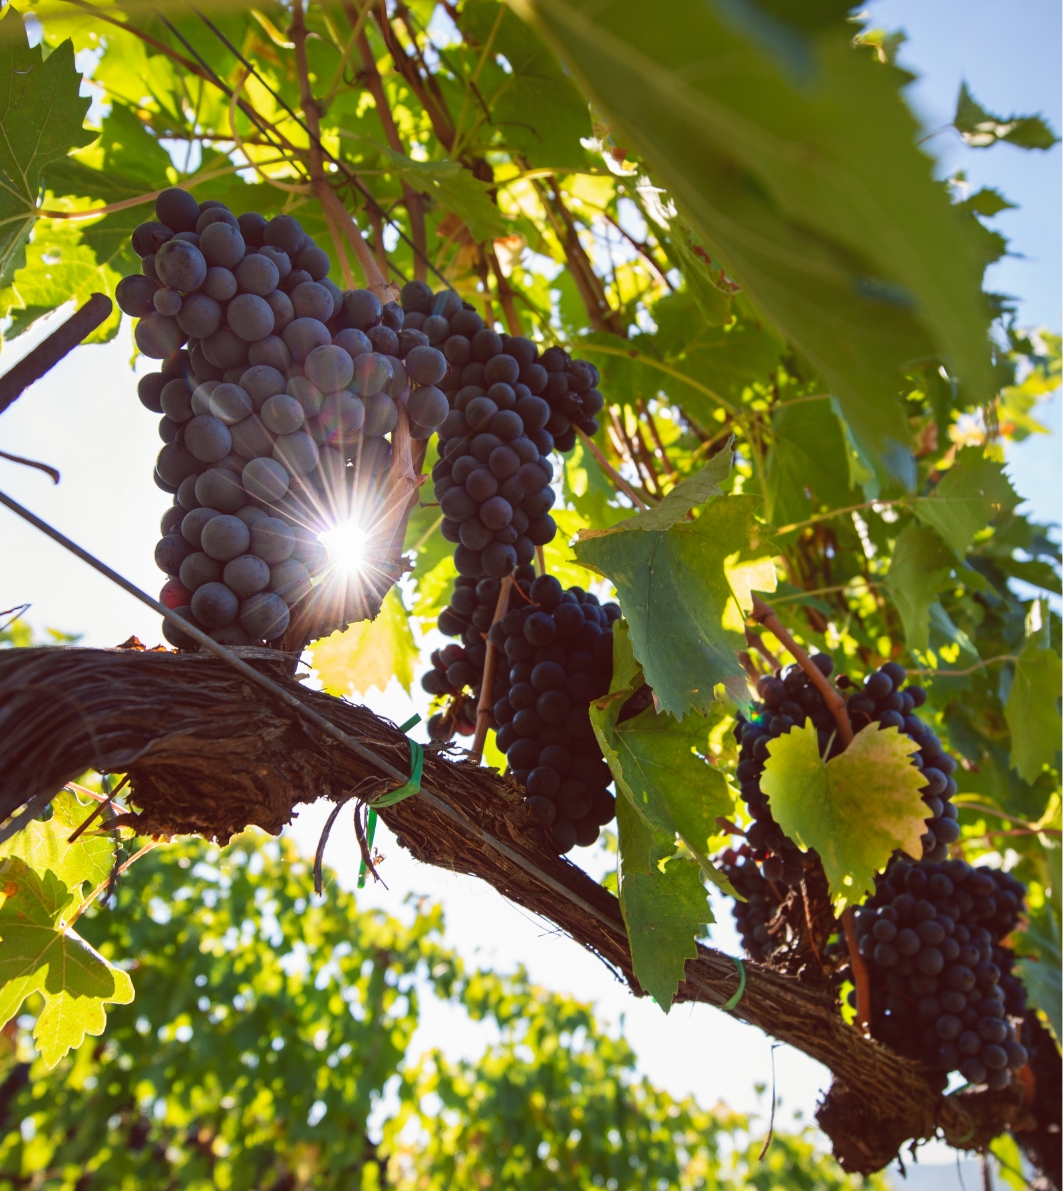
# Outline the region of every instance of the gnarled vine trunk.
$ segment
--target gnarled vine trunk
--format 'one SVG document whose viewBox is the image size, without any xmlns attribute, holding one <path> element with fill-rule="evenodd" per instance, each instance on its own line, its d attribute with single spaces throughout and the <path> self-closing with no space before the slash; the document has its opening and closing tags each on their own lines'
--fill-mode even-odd
<svg viewBox="0 0 1063 1191">
<path fill-rule="evenodd" d="M 223 842 L 250 824 L 276 834 L 291 820 L 294 806 L 324 797 L 339 802 L 357 786 L 367 797 L 393 784 L 347 748 L 306 725 L 284 705 L 214 656 L 129 649 L 36 648 L 0 651 L 0 814 L 7 817 L 36 797 L 53 793 L 87 769 L 129 773 L 136 831 L 152 835 L 197 834 Z M 931 1088 L 919 1067 L 846 1025 L 826 989 L 748 961 L 746 990 L 732 1014 L 828 1065 L 836 1079 L 817 1116 L 847 1170 L 869 1173 L 885 1166 L 907 1139 L 930 1137 L 939 1129 L 954 1146 L 979 1150 L 1006 1126 L 1022 1135 L 1037 1126 L 1019 1088 L 942 1097 Z M 402 845 L 422 862 L 478 877 L 515 902 L 554 923 L 621 973 L 635 995 L 644 995 L 636 980 L 618 900 L 570 861 L 551 852 L 526 814 L 518 788 L 497 773 L 439 751 L 426 751 L 421 794 L 380 812 Z M 409 748 L 400 730 L 366 709 L 301 687 L 288 674 L 291 658 L 264 650 L 237 651 L 347 733 L 401 771 L 409 769 Z M 689 962 L 677 999 L 720 1006 L 736 992 L 736 967 L 729 955 L 701 946 L 697 959 Z"/>
</svg>

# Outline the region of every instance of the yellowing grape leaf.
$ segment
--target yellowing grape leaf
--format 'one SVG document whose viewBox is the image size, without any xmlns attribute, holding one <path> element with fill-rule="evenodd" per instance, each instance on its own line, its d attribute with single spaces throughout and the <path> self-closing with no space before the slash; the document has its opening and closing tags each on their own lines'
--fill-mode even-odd
<svg viewBox="0 0 1063 1191">
<path fill-rule="evenodd" d="M 961 559 L 977 534 L 1002 510 L 1014 508 L 1019 499 L 1000 464 L 983 456 L 980 448 L 967 448 L 959 454 L 954 465 L 947 471 L 932 493 L 913 502 L 917 517 L 936 531 Z"/>
<path fill-rule="evenodd" d="M 667 1013 L 684 975 L 686 961 L 697 957 L 696 939 L 703 925 L 714 922 L 696 862 L 674 855 L 674 836 L 652 832 L 627 800 L 622 798 L 617 803 L 619 847 L 619 898 L 631 949 L 634 972 L 640 984 Z"/>
<path fill-rule="evenodd" d="M 632 653 L 628 624 L 622 620 L 614 625 L 614 677 L 610 693 L 591 706 L 590 713 L 596 736 L 614 776 L 621 802 L 626 800 L 641 818 L 645 828 L 668 842 L 671 851 L 677 834 L 697 859 L 707 877 L 729 892 L 729 884 L 708 859 L 709 840 L 720 833 L 715 822 L 717 816 L 731 816 L 735 802 L 723 774 L 705 759 L 709 728 L 698 714 L 679 721 L 666 712 L 657 713 L 652 703 L 637 715 L 618 723 L 619 714 L 632 694 L 644 685 L 643 673 Z"/>
<path fill-rule="evenodd" d="M 825 763 L 820 757 L 816 727 L 798 728 L 771 741 L 761 787 L 768 798 L 772 813 L 786 834 L 806 850 L 815 849 L 821 858 L 833 901 L 838 908 L 858 903 L 874 890 L 874 873 L 883 870 L 894 850 L 899 848 L 918 859 L 928 810 L 919 793 L 925 780 L 908 758 L 919 746 L 895 728 L 881 730 L 873 723 L 860 731 L 844 752 Z"/>
<path fill-rule="evenodd" d="M 1012 734 L 1010 763 L 1024 781 L 1033 784 L 1045 764 L 1052 765 L 1060 748 L 1061 720 L 1058 704 L 1061 684 L 1061 662 L 1054 650 L 1038 646 L 1036 638 L 1030 637 L 1019 656 L 1010 692 L 1005 707 L 1005 717 Z"/>
<path fill-rule="evenodd" d="M 127 1004 L 135 997 L 129 974 L 113 966 L 73 931 L 64 929 L 64 911 L 74 900 L 68 886 L 49 870 L 42 878 L 19 857 L 9 857 L 0 864 L 0 890 L 5 896 L 0 912 L 0 1024 L 9 1021 L 18 1011 L 26 997 L 35 992 L 43 995 L 45 1006 L 34 1027 L 34 1037 L 46 1065 L 53 1068 L 70 1049 L 79 1046 L 87 1033 L 98 1037 L 106 1026 L 106 1003 Z"/>
<path fill-rule="evenodd" d="M 337 696 L 355 695 L 364 696 L 373 686 L 383 693 L 394 676 L 408 692 L 413 682 L 413 669 L 418 653 L 406 611 L 396 589 L 388 591 L 376 620 L 352 624 L 343 632 L 336 632 L 308 646 L 310 662 L 327 693 Z"/>
</svg>

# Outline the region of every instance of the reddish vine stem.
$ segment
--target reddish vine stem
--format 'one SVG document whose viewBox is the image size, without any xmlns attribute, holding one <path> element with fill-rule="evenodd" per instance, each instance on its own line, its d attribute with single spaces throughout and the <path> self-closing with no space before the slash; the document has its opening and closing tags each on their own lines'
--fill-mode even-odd
<svg viewBox="0 0 1063 1191">
<path fill-rule="evenodd" d="M 483 678 L 477 712 L 476 730 L 471 752 L 476 759 L 481 757 L 489 728 L 491 715 L 493 689 L 500 651 L 488 635 Z M 512 576 L 506 576 L 502 582 L 493 617 L 492 626 L 505 616 L 513 581 Z"/>
<path fill-rule="evenodd" d="M 502 269 L 496 253 L 493 246 L 488 248 L 487 255 L 496 280 L 498 300 L 503 312 L 508 331 L 511 335 L 518 336 L 523 332 L 514 302 L 514 292 Z"/>
<path fill-rule="evenodd" d="M 600 449 L 586 433 L 577 427 L 576 431 L 577 435 L 586 448 L 592 453 L 601 468 L 617 489 L 629 497 L 641 511 L 648 510 L 651 506 L 640 496 L 636 492 L 610 464 Z"/>
<path fill-rule="evenodd" d="M 745 632 L 747 644 L 763 656 L 770 666 L 773 673 L 777 674 L 782 668 L 782 663 L 771 651 L 763 641 L 761 636 L 747 628 Z"/>
<path fill-rule="evenodd" d="M 814 664 L 807 653 L 781 624 L 772 608 L 754 593 L 752 618 L 773 634 L 776 638 L 792 655 L 821 695 L 837 723 L 839 736 L 843 749 L 847 747 L 854 737 L 844 700 L 828 679 Z"/>
<path fill-rule="evenodd" d="M 387 141 L 393 151 L 405 155 L 405 148 L 400 137 L 368 39 L 363 28 L 357 39 L 357 43 L 367 84 L 376 104 L 377 112 L 382 124 Z M 424 198 L 404 179 L 402 185 L 404 203 L 410 219 L 410 228 L 415 247 L 414 260 L 414 277 L 423 281 L 427 275 L 427 251 Z M 357 14 L 349 3 L 345 7 L 353 29 L 357 22 Z M 382 236 L 377 235 L 382 250 Z"/>
<path fill-rule="evenodd" d="M 863 958 L 860 954 L 855 934 L 855 917 L 853 907 L 849 906 L 843 911 L 842 920 L 850 960 L 850 964 L 856 995 L 856 1025 L 865 1034 L 870 1027 L 871 1007 L 870 978 Z"/>
</svg>

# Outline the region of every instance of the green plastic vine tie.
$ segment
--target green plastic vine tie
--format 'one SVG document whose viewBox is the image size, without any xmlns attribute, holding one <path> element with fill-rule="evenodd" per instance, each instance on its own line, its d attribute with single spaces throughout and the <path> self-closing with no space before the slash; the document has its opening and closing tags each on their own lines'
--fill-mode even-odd
<svg viewBox="0 0 1063 1191">
<path fill-rule="evenodd" d="M 370 805 L 366 829 L 367 851 L 371 852 L 374 840 L 378 817 L 376 808 L 392 806 L 405 799 L 420 792 L 420 784 L 423 767 L 423 749 L 421 745 L 407 736 L 411 754 L 411 767 L 409 780 L 402 786 L 374 800 Z M 360 864 L 357 883 L 359 889 L 364 888 L 368 869 L 364 857 Z M 404 733 L 421 721 L 420 714 L 416 714 L 398 728 Z"/>
<path fill-rule="evenodd" d="M 737 990 L 726 1002 L 719 1006 L 720 1010 L 729 1012 L 735 1009 L 739 1003 L 744 993 L 746 986 L 746 971 L 743 962 L 735 956 L 731 958 L 736 967 L 739 978 L 739 982 Z"/>
</svg>

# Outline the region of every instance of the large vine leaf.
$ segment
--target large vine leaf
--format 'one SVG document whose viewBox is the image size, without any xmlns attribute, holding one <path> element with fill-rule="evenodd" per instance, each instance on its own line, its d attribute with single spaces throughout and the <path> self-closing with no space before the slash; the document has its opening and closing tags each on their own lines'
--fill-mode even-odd
<svg viewBox="0 0 1063 1191">
<path fill-rule="evenodd" d="M 1036 637 L 1030 637 L 1018 658 L 1010 691 L 1004 710 L 1005 718 L 1012 734 L 1010 764 L 1026 782 L 1032 783 L 1042 771 L 1043 766 L 1053 764 L 1060 749 L 1061 723 L 1059 704 L 1063 668 L 1059 657 L 1054 650 L 1039 645 Z"/>
<path fill-rule="evenodd" d="M 81 77 L 74 64 L 73 43 L 65 41 L 45 59 L 42 45 L 30 48 L 21 15 L 11 5 L 0 23 L 0 216 L 0 285 L 6 285 L 23 261 L 25 244 L 35 219 L 40 192 L 41 173 L 46 165 L 94 139 L 95 134 L 81 127 L 91 100 L 79 96 Z"/>
<path fill-rule="evenodd" d="M 621 798 L 617 806 L 619 849 L 618 880 L 620 904 L 628 934 L 634 972 L 641 985 L 667 1014 L 679 985 L 684 978 L 686 960 L 697 958 L 697 938 L 703 926 L 714 921 L 700 877 L 698 864 L 674 853 L 674 837 L 651 831 L 631 805 Z"/>
<path fill-rule="evenodd" d="M 934 530 L 911 522 L 897 537 L 886 579 L 886 583 L 902 622 L 908 647 L 912 650 L 924 650 L 928 647 L 931 608 L 940 590 L 945 586 L 956 563 L 954 555 Z"/>
<path fill-rule="evenodd" d="M 1020 501 L 1002 467 L 998 462 L 984 457 L 980 449 L 972 447 L 960 452 L 954 464 L 945 474 L 932 493 L 913 502 L 916 515 L 926 524 L 934 528 L 961 559 L 978 533 L 1001 511 L 1013 509 Z"/>
<path fill-rule="evenodd" d="M 666 712 L 657 712 L 652 704 L 635 716 L 618 723 L 619 714 L 630 696 L 644 685 L 644 674 L 633 654 L 628 623 L 621 620 L 614 627 L 614 675 L 609 694 L 592 705 L 589 713 L 600 745 L 614 775 L 618 790 L 640 816 L 646 828 L 673 844 L 677 834 L 699 862 L 705 875 L 722 888 L 729 889 L 729 884 L 708 859 L 709 841 L 719 834 L 716 816 L 731 816 L 735 802 L 723 774 L 705 759 L 708 728 L 700 716 L 692 715 L 680 721 Z"/>
<path fill-rule="evenodd" d="M 475 83 L 475 104 L 470 96 L 463 126 L 468 129 L 474 120 L 502 138 L 504 145 L 525 155 L 536 166 L 586 168 L 588 156 L 580 141 L 592 133 L 587 103 L 559 61 L 534 32 L 508 10 L 491 0 L 467 0 L 461 11 L 460 25 L 477 52 L 478 78 Z M 486 120 L 479 109 L 484 105 L 490 111 Z"/>
<path fill-rule="evenodd" d="M 738 663 L 736 651 L 743 648 L 742 616 L 728 572 L 729 560 L 769 558 L 774 552 L 754 514 L 760 502 L 755 496 L 731 496 L 712 499 L 693 521 L 679 521 L 663 530 L 654 527 L 653 512 L 634 517 L 610 529 L 582 531 L 573 547 L 578 561 L 612 580 L 630 626 L 632 648 L 654 690 L 660 709 L 681 718 L 693 709 L 707 715 L 717 683 L 729 683 L 732 696 L 745 699 L 745 675 Z M 774 575 L 763 580 L 774 586 Z"/>
<path fill-rule="evenodd" d="M 455 212 L 478 243 L 507 235 L 508 229 L 496 206 L 489 197 L 487 185 L 476 178 L 471 171 L 455 161 L 434 161 L 420 162 L 390 149 L 381 150 L 395 164 L 401 177 L 415 189 L 427 193 L 445 208 Z"/>
<path fill-rule="evenodd" d="M 592 5 L 588 0 L 509 0 L 515 9 L 552 41 L 613 125 L 615 137 L 644 157 L 694 228 L 758 308 L 794 343 L 834 391 L 855 434 L 909 483 L 915 477 L 906 449 L 910 434 L 896 393 L 902 373 L 912 362 L 943 353 L 977 400 L 993 389 L 987 337 L 988 308 L 980 293 L 980 245 L 933 178 L 930 159 L 916 148 L 917 127 L 900 94 L 908 76 L 852 46 L 852 27 L 840 15 L 803 29 L 787 23 L 786 14 L 803 24 L 804 5 L 764 8 L 678 0 L 647 19 L 645 6 L 634 0 Z"/>
<path fill-rule="evenodd" d="M 40 992 L 45 1003 L 32 1032 L 46 1067 L 53 1068 L 71 1048 L 79 1046 L 87 1033 L 98 1037 L 106 1027 L 106 1004 L 128 1004 L 135 996 L 130 976 L 110 963 L 63 923 L 63 911 L 74 899 L 69 887 L 50 870 L 40 877 L 19 857 L 9 857 L 0 864 L 0 879 L 5 900 L 0 908 L 0 1023 L 9 1022 L 29 995 Z"/>
<path fill-rule="evenodd" d="M 894 728 L 882 730 L 872 723 L 858 733 L 845 751 L 826 762 L 821 759 L 816 727 L 795 728 L 771 742 L 761 786 L 783 831 L 806 849 L 818 851 L 836 907 L 855 904 L 874 891 L 874 872 L 883 870 L 896 848 L 919 858 L 927 808 L 920 794 L 925 780 L 909 759 L 919 746 Z"/>
<path fill-rule="evenodd" d="M 310 645 L 307 650 L 310 662 L 326 692 L 336 696 L 363 695 L 375 686 L 383 694 L 393 676 L 407 692 L 413 683 L 413 671 L 419 655 L 407 614 L 396 588 L 391 588 L 387 593 L 378 616 L 373 620 L 352 624 L 342 632 L 338 631 Z"/>
</svg>

